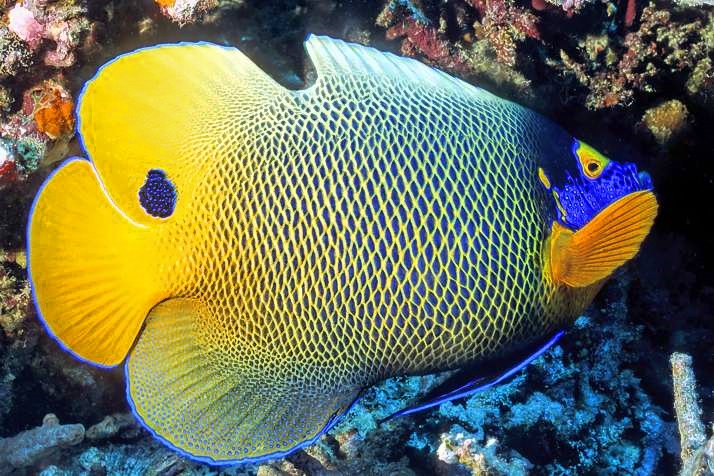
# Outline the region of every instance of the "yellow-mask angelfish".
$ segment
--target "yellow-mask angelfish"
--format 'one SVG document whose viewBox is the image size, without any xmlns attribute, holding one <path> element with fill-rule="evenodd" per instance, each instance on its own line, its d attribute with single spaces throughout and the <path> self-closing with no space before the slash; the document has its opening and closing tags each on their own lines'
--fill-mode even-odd
<svg viewBox="0 0 714 476">
<path fill-rule="evenodd" d="M 648 175 L 607 159 L 542 116 L 412 60 L 313 35 L 305 43 L 318 79 L 304 90 L 290 91 L 280 86 L 238 50 L 205 43 L 165 45 L 129 53 L 106 64 L 84 88 L 78 106 L 78 131 L 89 159 L 69 159 L 47 179 L 35 201 L 28 228 L 30 273 L 37 309 L 49 332 L 72 354 L 97 366 L 117 366 L 126 360 L 127 395 L 135 415 L 160 441 L 195 459 L 216 464 L 259 461 L 284 455 L 312 443 L 333 425 L 366 388 L 386 378 L 462 368 L 475 378 L 446 389 L 421 408 L 483 388 L 479 375 L 497 383 L 542 351 L 589 303 L 608 275 L 636 254 L 656 215 L 657 204 Z"/>
</svg>

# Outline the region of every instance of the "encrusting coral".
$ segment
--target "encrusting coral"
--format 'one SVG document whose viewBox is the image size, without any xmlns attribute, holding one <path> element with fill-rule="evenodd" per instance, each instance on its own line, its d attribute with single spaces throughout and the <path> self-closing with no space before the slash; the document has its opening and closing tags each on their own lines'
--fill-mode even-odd
<svg viewBox="0 0 714 476">
<path fill-rule="evenodd" d="M 682 465 L 679 476 L 703 476 L 714 473 L 714 432 L 708 442 L 702 420 L 702 412 L 698 402 L 699 398 L 696 389 L 696 382 L 692 366 L 692 357 L 686 354 L 675 352 L 670 356 L 674 394 L 674 408 L 676 413 L 680 437 L 680 445 Z"/>
<path fill-rule="evenodd" d="M 60 425 L 57 417 L 53 414 L 49 414 L 44 417 L 42 426 L 21 433 L 13 437 L 0 439 L 0 472 L 8 471 L 13 468 L 25 468 L 30 467 L 49 457 L 60 449 L 76 445 L 82 442 L 85 432 L 84 427 L 80 424 Z"/>
<path fill-rule="evenodd" d="M 685 105 L 680 100 L 669 100 L 646 111 L 642 119 L 642 123 L 649 131 L 660 145 L 665 145 L 684 132 L 688 125 L 689 113 Z"/>
<path fill-rule="evenodd" d="M 585 105 L 593 110 L 618 106 L 630 106 L 639 94 L 653 95 L 658 92 L 666 77 L 684 75 L 704 77 L 712 75 L 711 62 L 706 62 L 714 50 L 714 26 L 711 13 L 708 17 L 701 14 L 695 20 L 677 21 L 672 13 L 651 3 L 642 10 L 638 29 L 622 37 L 612 34 L 598 40 L 600 44 L 597 49 L 590 48 L 587 40 L 581 42 L 577 52 L 560 49 L 560 60 L 547 59 L 548 64 L 576 79 L 579 84 L 588 89 Z M 707 85 L 705 81 L 692 80 L 689 93 Z"/>
</svg>

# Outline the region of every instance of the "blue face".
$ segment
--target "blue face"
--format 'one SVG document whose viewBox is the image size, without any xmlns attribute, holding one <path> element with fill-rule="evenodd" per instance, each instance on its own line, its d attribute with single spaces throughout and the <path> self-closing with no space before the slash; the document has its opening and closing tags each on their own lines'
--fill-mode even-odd
<svg viewBox="0 0 714 476">
<path fill-rule="evenodd" d="M 572 157 L 576 164 L 577 172 L 565 171 L 563 183 L 551 183 L 543 170 L 539 171 L 542 183 L 552 192 L 557 208 L 557 219 L 560 224 L 574 230 L 580 229 L 605 208 L 622 197 L 634 192 L 644 190 L 652 190 L 653 186 L 650 176 L 645 172 L 638 172 L 636 166 L 631 163 L 621 164 L 610 160 L 585 143 L 574 139 L 571 149 Z"/>
</svg>

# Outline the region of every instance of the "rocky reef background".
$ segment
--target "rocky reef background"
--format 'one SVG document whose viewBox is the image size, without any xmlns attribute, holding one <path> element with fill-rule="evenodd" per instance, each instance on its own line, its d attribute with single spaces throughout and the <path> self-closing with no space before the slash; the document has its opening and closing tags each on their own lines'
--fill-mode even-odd
<svg viewBox="0 0 714 476">
<path fill-rule="evenodd" d="M 0 474 L 87 475 L 123 474 L 398 475 L 534 474 L 695 475 L 714 474 L 714 319 L 714 239 L 708 230 L 714 220 L 714 8 L 709 0 L 650 2 L 643 0 L 352 0 L 31 0 L 19 3 L 0 0 L 0 375 Z M 238 46 L 286 87 L 300 88 L 308 74 L 301 43 L 308 32 L 326 34 L 417 58 L 545 114 L 612 158 L 633 161 L 651 172 L 661 204 L 658 220 L 639 257 L 618 274 L 555 348 L 504 385 L 462 401 L 379 425 L 378 421 L 433 385 L 440 377 L 395 378 L 371 390 L 348 416 L 317 444 L 286 459 L 258 466 L 215 468 L 194 464 L 163 448 L 136 424 L 125 403 L 122 370 L 99 370 L 72 360 L 43 332 L 31 303 L 26 276 L 24 229 L 32 197 L 55 163 L 70 154 L 81 154 L 74 133 L 74 101 L 81 86 L 105 60 L 137 47 L 181 40 L 206 40 Z"/>
</svg>

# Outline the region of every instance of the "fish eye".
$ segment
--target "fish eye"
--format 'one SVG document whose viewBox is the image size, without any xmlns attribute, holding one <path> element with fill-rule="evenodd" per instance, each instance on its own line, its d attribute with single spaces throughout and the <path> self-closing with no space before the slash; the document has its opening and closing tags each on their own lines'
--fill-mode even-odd
<svg viewBox="0 0 714 476">
<path fill-rule="evenodd" d="M 598 178 L 610 161 L 604 156 L 587 144 L 576 139 L 574 142 L 572 151 L 579 162 L 582 173 L 587 178 L 592 180 Z"/>
<path fill-rule="evenodd" d="M 596 159 L 591 159 L 586 161 L 583 165 L 583 171 L 586 176 L 590 179 L 595 179 L 599 176 L 602 171 L 602 167 L 600 162 Z"/>
<path fill-rule="evenodd" d="M 168 178 L 163 170 L 157 169 L 150 169 L 147 173 L 145 181 L 138 193 L 139 201 L 142 207 L 149 215 L 159 218 L 167 218 L 173 214 L 176 202 L 176 190 L 174 185 Z"/>
</svg>

